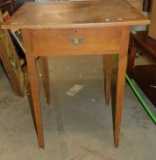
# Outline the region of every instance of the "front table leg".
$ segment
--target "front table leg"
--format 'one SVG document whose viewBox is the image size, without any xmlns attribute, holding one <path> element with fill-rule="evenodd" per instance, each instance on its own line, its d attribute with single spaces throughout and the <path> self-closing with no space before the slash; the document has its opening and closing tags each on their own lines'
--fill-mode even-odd
<svg viewBox="0 0 156 160">
<path fill-rule="evenodd" d="M 122 113 L 122 106 L 124 94 L 125 78 L 126 69 L 127 59 L 127 55 L 125 54 L 121 54 L 120 56 L 119 54 L 118 69 L 117 83 L 116 100 L 115 114 L 114 131 L 115 147 L 118 147 L 119 145 L 120 133 L 120 129 Z"/>
<path fill-rule="evenodd" d="M 44 148 L 44 141 L 43 134 L 42 121 L 41 114 L 40 101 L 39 90 L 37 76 L 36 66 L 35 62 L 35 58 L 32 51 L 32 45 L 31 41 L 32 37 L 31 38 L 31 33 L 30 31 L 25 29 L 26 30 L 22 30 L 23 39 L 24 41 L 24 45 L 26 52 L 27 65 L 28 71 L 29 76 L 30 84 L 31 91 L 33 104 L 34 114 L 36 129 L 39 145 L 40 148 Z"/>
<path fill-rule="evenodd" d="M 121 50 L 119 54 L 118 63 L 118 71 L 117 82 L 116 99 L 115 115 L 114 130 L 114 142 L 116 149 L 119 145 L 120 133 L 120 129 L 122 113 L 122 106 L 124 94 L 125 78 L 127 63 L 127 55 L 129 39 L 129 27 L 124 27 L 122 31 L 121 46 Z"/>
</svg>

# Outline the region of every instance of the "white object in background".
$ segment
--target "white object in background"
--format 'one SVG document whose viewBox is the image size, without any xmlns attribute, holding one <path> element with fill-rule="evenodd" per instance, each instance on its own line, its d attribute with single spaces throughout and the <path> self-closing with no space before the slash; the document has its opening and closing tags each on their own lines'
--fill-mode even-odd
<svg viewBox="0 0 156 160">
<path fill-rule="evenodd" d="M 74 85 L 73 87 L 68 90 L 65 94 L 71 96 L 73 96 L 79 92 L 83 87 L 83 85 Z"/>
</svg>

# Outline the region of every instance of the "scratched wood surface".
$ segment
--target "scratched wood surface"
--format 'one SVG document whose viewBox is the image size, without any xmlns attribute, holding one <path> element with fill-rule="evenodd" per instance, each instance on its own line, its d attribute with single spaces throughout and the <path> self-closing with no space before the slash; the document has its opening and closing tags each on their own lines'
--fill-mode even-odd
<svg viewBox="0 0 156 160">
<path fill-rule="evenodd" d="M 41 114 L 39 90 L 35 61 L 34 57 L 39 56 L 44 56 L 65 55 L 69 54 L 75 55 L 94 54 L 112 54 L 117 53 L 119 54 L 116 96 L 116 103 L 113 122 L 114 122 L 114 141 L 115 147 L 119 147 L 120 128 L 124 90 L 127 56 L 127 52 L 129 36 L 129 29 L 131 25 L 143 24 L 147 24 L 150 22 L 145 17 L 125 0 L 104 0 L 102 1 L 78 1 L 54 2 L 32 3 L 27 3 L 14 14 L 13 17 L 2 26 L 5 29 L 21 29 L 24 41 L 24 46 L 26 51 L 27 63 L 31 88 L 33 105 L 36 128 L 39 145 L 40 148 L 44 148 L 44 141 L 42 125 L 42 118 Z M 110 64 L 111 66 L 111 57 L 108 58 L 107 66 L 110 70 L 107 71 L 107 76 L 106 85 L 109 85 L 106 89 L 107 103 L 109 103 L 110 89 L 111 71 Z M 43 64 L 42 66 L 48 79 L 47 64 L 47 59 L 42 59 Z M 48 89 L 46 96 L 49 97 Z M 50 82 L 46 79 L 46 83 Z M 48 85 L 45 87 L 49 87 L 49 83 Z"/>
<path fill-rule="evenodd" d="M 78 26 L 82 27 L 89 26 L 87 27 L 96 26 L 110 26 L 119 25 L 130 25 L 147 24 L 151 21 L 148 20 L 138 11 L 125 0 L 106 0 L 102 1 L 83 1 L 49 2 L 30 2 L 26 3 L 14 14 L 10 20 L 5 23 L 2 27 L 4 29 L 8 29 L 12 28 L 23 29 L 25 28 L 30 29 L 55 28 L 62 28 Z"/>
</svg>

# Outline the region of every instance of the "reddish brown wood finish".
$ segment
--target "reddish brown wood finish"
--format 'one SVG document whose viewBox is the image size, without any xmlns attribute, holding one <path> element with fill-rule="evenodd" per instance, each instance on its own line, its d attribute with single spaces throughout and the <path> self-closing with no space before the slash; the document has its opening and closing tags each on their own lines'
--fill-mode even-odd
<svg viewBox="0 0 156 160">
<path fill-rule="evenodd" d="M 46 56 L 87 55 L 110 55 L 107 64 L 112 61 L 111 59 L 112 54 L 119 54 L 118 71 L 117 86 L 116 101 L 114 125 L 114 139 L 115 147 L 118 147 L 119 143 L 122 108 L 123 96 L 124 92 L 125 74 L 127 59 L 127 52 L 129 36 L 129 26 L 139 24 L 147 24 L 150 22 L 144 16 L 127 2 L 122 0 L 106 0 L 104 1 L 94 1 L 60 2 L 38 3 L 27 3 L 16 12 L 13 17 L 2 26 L 5 29 L 17 28 L 22 30 L 26 52 L 27 61 L 33 102 L 39 146 L 43 149 L 44 145 L 40 107 L 39 90 L 37 80 L 37 76 L 34 57 L 37 56 Z M 110 96 L 111 63 L 110 68 L 107 67 L 107 76 L 106 100 L 108 104 Z M 48 69 L 46 63 L 45 63 L 44 70 Z M 49 87 L 49 83 L 48 85 L 45 87 Z M 48 78 L 48 73 L 46 77 Z"/>
<path fill-rule="evenodd" d="M 139 86 L 143 91 L 152 103 L 156 106 L 156 89 L 153 87 L 156 86 L 156 66 L 155 64 L 147 65 L 142 65 L 134 66 L 135 59 L 137 50 L 140 50 L 142 54 L 143 54 L 148 58 L 153 60 L 151 61 L 156 61 L 156 40 L 153 39 L 148 36 L 148 32 L 146 31 L 140 31 L 135 34 L 131 33 L 131 37 L 132 41 L 130 49 L 129 58 L 128 64 L 127 71 L 130 77 L 136 81 Z"/>
</svg>

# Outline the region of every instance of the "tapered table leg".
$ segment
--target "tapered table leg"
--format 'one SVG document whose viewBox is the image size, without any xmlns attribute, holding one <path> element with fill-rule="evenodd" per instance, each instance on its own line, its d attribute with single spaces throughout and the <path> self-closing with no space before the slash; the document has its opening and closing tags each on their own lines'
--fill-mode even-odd
<svg viewBox="0 0 156 160">
<path fill-rule="evenodd" d="M 32 51 L 31 37 L 31 33 L 30 30 L 25 30 L 27 29 L 23 30 L 22 29 L 22 33 L 24 41 L 24 46 L 26 51 L 26 55 L 28 71 L 30 84 L 31 93 L 33 105 L 34 115 L 35 121 L 35 125 L 38 139 L 39 145 L 40 148 L 44 148 L 44 142 L 43 133 L 42 122 L 41 111 L 40 102 L 39 89 L 37 75 L 35 60 L 35 56 L 33 56 Z"/>
<path fill-rule="evenodd" d="M 105 95 L 106 93 L 105 100 L 107 105 L 108 105 L 110 101 L 111 89 L 111 83 L 112 69 L 112 59 L 113 59 L 112 55 L 108 55 L 106 61 L 106 84 L 105 85 L 106 91 Z"/>
<path fill-rule="evenodd" d="M 47 103 L 48 104 L 50 105 L 50 87 L 49 76 L 48 61 L 47 57 L 40 57 L 39 61 L 40 65 L 40 68 L 42 76 L 43 84 L 45 92 Z"/>
<path fill-rule="evenodd" d="M 125 59 L 127 59 L 127 55 L 119 55 L 118 70 L 117 84 L 116 99 L 115 116 L 115 122 L 114 129 L 115 143 L 115 147 L 118 147 L 119 146 L 120 130 L 121 121 L 122 113 L 122 106 L 124 94 L 125 77 L 126 65 L 127 60 Z"/>
<path fill-rule="evenodd" d="M 129 27 L 124 27 L 122 31 L 121 48 L 121 52 L 120 50 L 118 61 L 118 70 L 117 81 L 116 98 L 115 114 L 114 121 L 114 144 L 116 148 L 119 146 L 120 132 L 121 121 L 122 113 L 122 108 L 124 97 L 125 78 L 127 63 L 127 55 L 129 39 Z"/>
</svg>

